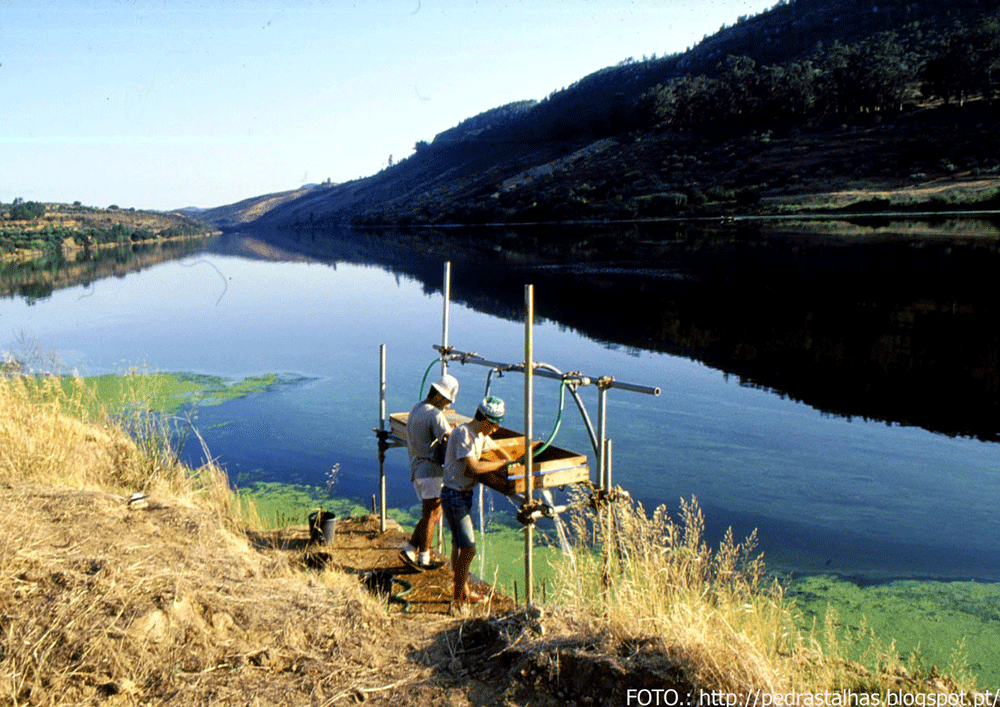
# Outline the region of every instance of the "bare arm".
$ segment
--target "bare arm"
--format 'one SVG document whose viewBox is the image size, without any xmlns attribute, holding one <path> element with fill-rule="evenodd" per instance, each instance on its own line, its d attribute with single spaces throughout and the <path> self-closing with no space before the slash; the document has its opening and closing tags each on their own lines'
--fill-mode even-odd
<svg viewBox="0 0 1000 707">
<path fill-rule="evenodd" d="M 507 464 L 510 459 L 509 455 L 505 451 L 500 450 L 504 457 L 507 458 L 494 461 L 485 460 L 470 456 L 463 459 L 466 468 L 466 472 L 470 475 L 478 476 L 499 470 Z"/>
</svg>

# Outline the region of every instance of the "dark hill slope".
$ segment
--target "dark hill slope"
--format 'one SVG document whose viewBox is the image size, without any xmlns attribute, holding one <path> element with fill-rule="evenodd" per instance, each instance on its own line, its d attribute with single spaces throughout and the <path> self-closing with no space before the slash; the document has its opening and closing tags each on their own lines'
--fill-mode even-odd
<svg viewBox="0 0 1000 707">
<path fill-rule="evenodd" d="M 893 31 L 914 61 L 956 23 L 974 24 L 993 8 L 982 0 L 934 2 L 796 0 L 785 2 L 754 18 L 741 18 L 684 54 L 635 62 L 630 60 L 594 73 L 538 102 L 525 101 L 495 108 L 439 134 L 431 143 L 419 142 L 415 154 L 377 175 L 330 188 L 314 190 L 278 204 L 260 217 L 261 225 L 301 225 L 516 222 L 562 218 L 623 218 L 676 215 L 676 208 L 716 203 L 711 212 L 730 210 L 729 201 L 745 207 L 793 182 L 809 181 L 813 174 L 757 172 L 744 153 L 759 153 L 764 146 L 735 125 L 725 132 L 663 133 L 646 97 L 652 89 L 683 75 L 714 75 L 727 55 L 745 55 L 761 66 L 802 59 L 821 46 L 863 41 L 881 32 Z M 987 140 L 975 156 L 960 149 L 953 156 L 935 135 L 930 149 L 907 150 L 905 140 L 918 141 L 926 137 L 927 114 L 913 109 L 905 116 L 835 115 L 835 120 L 799 125 L 792 134 L 775 136 L 801 143 L 800 150 L 820 154 L 831 136 L 842 143 L 845 130 L 854 130 L 871 143 L 864 149 L 870 160 L 838 159 L 822 166 L 827 176 L 876 178 L 877 188 L 888 187 L 915 174 L 933 178 L 939 162 L 960 169 L 962 159 L 980 166 L 1000 155 L 992 150 L 994 119 L 981 126 L 983 110 L 973 110 L 972 129 Z M 509 188 L 512 183 L 528 186 L 542 175 L 561 182 L 557 190 L 538 195 Z M 885 139 L 890 141 L 887 155 L 875 154 Z M 773 159 L 757 160 L 773 167 Z"/>
</svg>

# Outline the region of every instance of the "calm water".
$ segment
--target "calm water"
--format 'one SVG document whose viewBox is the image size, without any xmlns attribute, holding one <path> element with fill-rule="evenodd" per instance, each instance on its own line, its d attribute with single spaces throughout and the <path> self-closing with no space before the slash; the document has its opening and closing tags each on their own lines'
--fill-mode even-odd
<svg viewBox="0 0 1000 707">
<path fill-rule="evenodd" d="M 1000 579 L 1000 449 L 996 442 L 996 330 L 982 343 L 996 300 L 962 288 L 984 276 L 937 254 L 921 247 L 900 281 L 885 287 L 885 262 L 848 266 L 847 298 L 834 291 L 846 282 L 831 252 L 805 277 L 786 260 L 747 276 L 745 253 L 708 271 L 692 266 L 703 246 L 660 254 L 657 269 L 591 264 L 507 262 L 488 252 L 455 260 L 450 342 L 457 348 L 512 363 L 523 359 L 522 285 L 536 282 L 535 357 L 561 369 L 662 388 L 659 398 L 612 390 L 608 414 L 616 480 L 649 506 L 697 496 L 714 534 L 731 524 L 740 536 L 757 527 L 769 566 L 798 571 L 829 571 L 866 581 L 903 577 Z M 441 255 L 413 256 L 360 239 L 318 260 L 294 262 L 282 253 L 230 237 L 183 258 L 54 290 L 49 296 L 0 298 L 0 349 L 17 351 L 22 337 L 38 342 L 85 375 L 119 371 L 131 365 L 233 377 L 281 373 L 287 381 L 267 393 L 198 411 L 197 425 L 235 483 L 272 480 L 322 485 L 331 466 L 340 463 L 339 493 L 367 502 L 377 489 L 378 346 L 387 345 L 389 410 L 409 410 L 441 334 Z M 404 450 L 392 450 L 387 461 L 389 505 L 413 506 Z M 461 385 L 458 410 L 471 413 L 486 384 L 485 367 L 452 365 Z M 555 417 L 558 390 L 554 381 L 536 380 L 536 435 L 546 437 Z M 509 374 L 493 382 L 492 392 L 507 398 L 511 426 L 520 427 L 523 378 Z M 570 401 L 557 445 L 589 453 L 589 440 Z M 596 416 L 596 390 L 581 390 L 592 416 Z M 918 268 L 932 264 L 940 274 L 930 284 Z M 922 362 L 940 359 L 936 378 Z M 812 262 L 798 250 L 792 265 Z"/>
</svg>

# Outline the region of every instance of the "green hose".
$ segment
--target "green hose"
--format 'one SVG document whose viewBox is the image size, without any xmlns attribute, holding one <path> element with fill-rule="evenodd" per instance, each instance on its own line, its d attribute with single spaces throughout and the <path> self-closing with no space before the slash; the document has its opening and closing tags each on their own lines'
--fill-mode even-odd
<svg viewBox="0 0 1000 707">
<path fill-rule="evenodd" d="M 536 458 L 549 447 L 555 438 L 560 428 L 564 409 L 565 393 L 567 384 L 564 379 L 560 385 L 559 407 L 556 420 L 552 430 L 545 442 L 532 452 L 532 459 Z M 519 464 L 523 464 L 525 457 L 524 455 L 518 459 L 508 463 L 507 468 Z M 526 443 L 526 451 L 527 449 L 527 441 Z"/>
<path fill-rule="evenodd" d="M 440 358 L 436 358 L 429 364 L 424 373 L 422 378 L 418 400 L 424 400 L 424 387 L 428 374 L 435 364 L 439 364 L 442 360 Z"/>
<path fill-rule="evenodd" d="M 567 385 L 564 379 L 560 385 L 559 407 L 557 417 L 553 428 L 548 438 L 537 450 L 533 452 L 532 458 L 534 459 L 548 448 L 554 439 L 561 425 L 563 410 L 564 410 L 565 392 Z"/>
<path fill-rule="evenodd" d="M 401 606 L 401 613 L 405 613 L 409 611 L 410 603 L 405 597 L 413 591 L 413 585 L 409 582 L 396 577 L 392 577 L 393 581 L 403 586 L 403 590 L 394 594 L 390 593 L 388 599 L 389 603 L 397 604 Z"/>
</svg>

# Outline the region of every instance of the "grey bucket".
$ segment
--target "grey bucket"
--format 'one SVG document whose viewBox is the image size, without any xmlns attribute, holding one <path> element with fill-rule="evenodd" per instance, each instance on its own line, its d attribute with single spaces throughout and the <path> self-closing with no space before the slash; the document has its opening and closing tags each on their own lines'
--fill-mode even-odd
<svg viewBox="0 0 1000 707">
<path fill-rule="evenodd" d="M 332 543 L 335 533 L 335 523 L 336 517 L 334 513 L 321 510 L 312 512 L 309 517 L 310 542 L 318 544 L 328 544 Z"/>
</svg>

